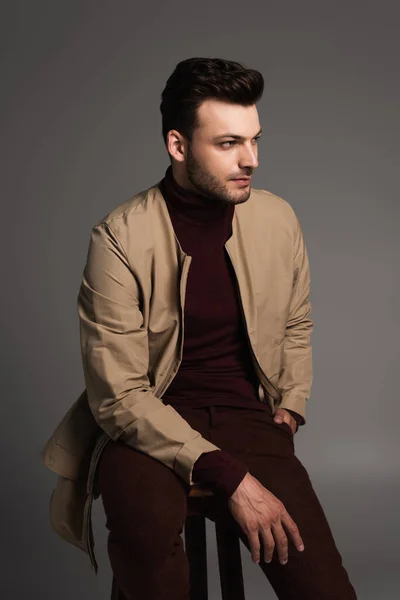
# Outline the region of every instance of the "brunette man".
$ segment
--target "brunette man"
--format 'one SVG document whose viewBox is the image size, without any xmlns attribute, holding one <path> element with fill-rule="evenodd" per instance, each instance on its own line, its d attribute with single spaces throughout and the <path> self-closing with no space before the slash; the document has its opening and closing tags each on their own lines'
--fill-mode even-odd
<svg viewBox="0 0 400 600">
<path fill-rule="evenodd" d="M 306 470 L 294 453 L 294 434 L 304 421 L 312 381 L 310 279 L 308 257 L 299 222 L 289 203 L 267 191 L 251 188 L 251 178 L 258 165 L 258 143 L 262 132 L 255 103 L 262 97 L 264 83 L 262 75 L 235 62 L 220 59 L 192 58 L 179 63 L 168 80 L 161 101 L 163 136 L 171 163 L 161 181 L 118 206 L 94 226 L 78 299 L 83 363 L 87 395 L 79 401 L 87 404 L 104 440 L 92 466 L 107 518 L 109 557 L 121 600 L 189 600 L 189 569 L 182 538 L 189 486 L 199 483 L 211 486 L 218 499 L 220 512 L 237 525 L 239 533 L 280 599 L 351 600 L 357 598 Z"/>
</svg>

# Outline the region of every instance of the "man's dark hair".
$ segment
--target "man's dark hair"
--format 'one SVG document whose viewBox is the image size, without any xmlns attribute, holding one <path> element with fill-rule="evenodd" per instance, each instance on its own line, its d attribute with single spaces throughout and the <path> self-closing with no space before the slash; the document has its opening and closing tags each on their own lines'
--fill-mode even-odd
<svg viewBox="0 0 400 600">
<path fill-rule="evenodd" d="M 160 110 L 162 115 L 162 134 L 166 145 L 168 131 L 175 128 L 191 143 L 194 129 L 199 126 L 197 111 L 202 102 L 208 99 L 216 99 L 246 106 L 254 104 L 261 98 L 264 88 L 264 80 L 262 75 L 259 71 L 247 68 L 238 62 L 214 58 L 203 58 L 195 57 L 179 62 L 168 79 L 161 96 Z"/>
</svg>

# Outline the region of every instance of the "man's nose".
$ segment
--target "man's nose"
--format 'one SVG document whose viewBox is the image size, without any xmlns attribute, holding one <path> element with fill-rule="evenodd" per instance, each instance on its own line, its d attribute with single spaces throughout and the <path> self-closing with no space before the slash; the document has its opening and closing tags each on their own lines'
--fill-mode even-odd
<svg viewBox="0 0 400 600">
<path fill-rule="evenodd" d="M 244 167 L 255 169 L 258 167 L 258 156 L 256 147 L 244 147 L 241 153 L 240 160 L 240 168 L 246 168 Z"/>
</svg>

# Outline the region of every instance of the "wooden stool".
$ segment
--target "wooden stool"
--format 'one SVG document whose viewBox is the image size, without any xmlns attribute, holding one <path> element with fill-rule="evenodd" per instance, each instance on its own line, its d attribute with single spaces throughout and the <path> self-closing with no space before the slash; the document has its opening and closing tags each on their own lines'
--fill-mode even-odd
<svg viewBox="0 0 400 600">
<path fill-rule="evenodd" d="M 190 566 L 190 600 L 208 600 L 206 549 L 206 517 L 207 509 L 213 501 L 213 493 L 206 487 L 194 484 L 191 488 L 188 498 L 188 510 L 184 529 L 185 543 L 185 550 Z M 216 517 L 215 526 L 222 600 L 245 600 L 240 548 L 240 539 L 236 531 Z"/>
<path fill-rule="evenodd" d="M 210 489 L 204 486 L 197 484 L 191 487 L 188 497 L 187 515 L 184 528 L 185 550 L 190 566 L 190 600 L 208 600 L 207 560 L 206 545 L 206 514 L 212 506 L 214 495 Z M 215 525 L 220 580 L 222 600 L 245 600 L 240 548 L 240 539 L 236 531 L 227 524 L 216 518 Z M 113 577 L 111 600 L 126 600 L 119 590 Z"/>
</svg>

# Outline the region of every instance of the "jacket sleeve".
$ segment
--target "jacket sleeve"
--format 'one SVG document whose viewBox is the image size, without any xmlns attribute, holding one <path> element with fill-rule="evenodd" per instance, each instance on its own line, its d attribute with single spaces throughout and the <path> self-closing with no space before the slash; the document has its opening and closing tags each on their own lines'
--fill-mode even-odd
<svg viewBox="0 0 400 600">
<path fill-rule="evenodd" d="M 278 408 L 291 409 L 303 417 L 305 424 L 306 402 L 310 395 L 312 380 L 312 350 L 310 341 L 313 325 L 310 315 L 311 311 L 310 294 L 310 273 L 308 255 L 298 217 L 294 214 L 295 222 L 293 241 L 293 286 L 282 352 L 282 367 L 278 384 L 278 388 L 282 395 L 282 400 Z"/>
<path fill-rule="evenodd" d="M 97 423 L 114 441 L 118 439 L 163 463 L 174 471 L 188 484 L 193 484 L 192 473 L 194 462 L 203 453 L 220 449 L 204 438 L 170 405 L 166 405 L 153 394 L 148 377 L 149 355 L 147 330 L 143 324 L 143 316 L 139 306 L 140 290 L 137 280 L 122 246 L 109 225 L 103 222 L 92 228 L 87 258 L 78 295 L 78 308 L 82 361 L 89 406 Z"/>
</svg>

